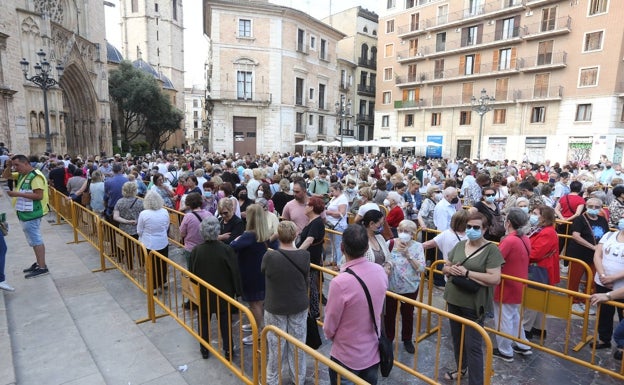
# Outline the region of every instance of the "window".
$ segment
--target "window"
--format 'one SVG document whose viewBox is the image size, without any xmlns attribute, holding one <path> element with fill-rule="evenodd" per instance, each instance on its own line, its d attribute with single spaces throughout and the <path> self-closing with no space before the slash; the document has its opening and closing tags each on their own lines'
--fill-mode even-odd
<svg viewBox="0 0 624 385">
<path fill-rule="evenodd" d="M 305 40 L 305 31 L 301 29 L 298 29 L 297 32 L 297 51 L 306 53 Z"/>
<path fill-rule="evenodd" d="M 382 95 L 382 104 L 390 104 L 391 102 L 391 92 L 389 91 L 384 91 Z"/>
<path fill-rule="evenodd" d="M 467 10 L 466 11 L 467 15 L 465 16 L 470 16 L 479 14 L 483 12 L 482 5 L 483 0 L 469 0 L 469 6 Z"/>
<path fill-rule="evenodd" d="M 462 103 L 465 104 L 471 103 L 472 98 L 474 94 L 473 90 L 474 88 L 474 83 L 472 82 L 465 82 L 467 83 L 462 83 Z"/>
<path fill-rule="evenodd" d="M 432 105 L 441 105 L 442 103 L 443 86 L 434 86 L 433 89 Z"/>
<path fill-rule="evenodd" d="M 393 73 L 393 69 L 390 67 L 386 68 L 384 68 L 384 81 L 391 81 L 392 79 Z"/>
<path fill-rule="evenodd" d="M 300 78 L 296 78 L 296 83 L 295 81 L 296 86 L 295 99 L 295 104 L 300 106 L 303 105 L 304 79 Z"/>
<path fill-rule="evenodd" d="M 508 39 L 519 36 L 518 35 L 518 29 L 516 26 L 520 20 L 516 20 L 516 18 L 508 18 L 503 20 L 502 19 L 501 28 L 501 34 L 500 39 Z M 498 29 L 498 24 L 497 27 Z"/>
<path fill-rule="evenodd" d="M 313 36 L 311 36 L 310 39 L 310 48 L 315 49 L 316 49 L 316 38 Z"/>
<path fill-rule="evenodd" d="M 382 127 L 386 128 L 389 127 L 389 115 L 383 115 L 382 118 Z"/>
<path fill-rule="evenodd" d="M 603 31 L 598 31 L 594 32 L 590 32 L 585 34 L 583 49 L 584 52 L 600 50 L 602 49 Z"/>
<path fill-rule="evenodd" d="M 624 106 L 623 104 L 621 114 L 620 121 L 624 121 Z"/>
<path fill-rule="evenodd" d="M 329 59 L 328 58 L 327 52 L 328 50 L 328 44 L 327 40 L 323 39 L 321 39 L 320 42 L 320 56 L 319 54 L 320 59 L 325 60 Z"/>
<path fill-rule="evenodd" d="M 419 88 L 413 88 L 411 89 L 404 89 L 403 92 L 403 101 L 409 101 L 413 102 L 417 100 L 419 97 Z"/>
<path fill-rule="evenodd" d="M 538 51 L 537 64 L 538 66 L 543 65 L 547 65 L 552 63 L 553 49 L 554 40 L 549 40 L 547 41 L 543 41 L 538 43 Z"/>
<path fill-rule="evenodd" d="M 318 117 L 318 134 L 324 134 L 324 116 L 320 115 Z"/>
<path fill-rule="evenodd" d="M 303 115 L 305 115 L 301 112 L 297 112 L 296 115 L 296 132 L 299 133 L 303 133 L 305 132 L 303 126 L 304 119 Z"/>
<path fill-rule="evenodd" d="M 415 0 L 406 0 L 405 3 L 405 8 L 407 9 L 415 6 Z"/>
<path fill-rule="evenodd" d="M 419 13 L 415 13 L 410 15 L 410 31 L 415 31 L 419 30 Z"/>
<path fill-rule="evenodd" d="M 534 81 L 534 97 L 537 98 L 548 97 L 549 73 L 543 73 L 541 74 L 536 74 Z"/>
<path fill-rule="evenodd" d="M 131 12 L 135 13 L 138 12 L 138 0 L 132 0 L 131 3 Z"/>
<path fill-rule="evenodd" d="M 394 31 L 394 19 L 386 21 L 386 33 L 393 33 Z"/>
<path fill-rule="evenodd" d="M 417 80 L 417 64 L 409 64 L 408 66 L 407 77 L 407 81 L 409 82 L 413 82 Z"/>
<path fill-rule="evenodd" d="M 160 4 L 156 3 L 154 5 L 154 10 L 157 14 L 159 11 L 159 5 Z"/>
<path fill-rule="evenodd" d="M 409 55 L 407 56 L 412 57 L 417 56 L 418 44 L 418 39 L 413 39 L 409 40 Z"/>
<path fill-rule="evenodd" d="M 461 111 L 460 114 L 460 125 L 470 125 L 471 123 L 471 111 Z"/>
<path fill-rule="evenodd" d="M 395 7 L 396 5 L 396 0 L 387 0 L 387 9 L 390 9 Z"/>
<path fill-rule="evenodd" d="M 194 119 L 198 119 L 199 117 L 198 111 L 193 111 L 193 117 Z"/>
<path fill-rule="evenodd" d="M 314 88 L 310 88 L 309 91 L 309 100 L 314 100 Z"/>
<path fill-rule="evenodd" d="M 251 37 L 251 20 L 247 19 L 239 19 L 238 36 L 239 37 Z"/>
<path fill-rule="evenodd" d="M 495 99 L 499 101 L 509 100 L 508 99 L 508 90 L 509 78 L 497 78 L 496 81 Z"/>
<path fill-rule="evenodd" d="M 385 56 L 383 57 L 391 57 L 393 56 L 393 52 L 394 46 L 393 44 L 388 44 L 386 45 L 385 46 Z"/>
<path fill-rule="evenodd" d="M 309 114 L 308 119 L 308 124 L 309 126 L 313 126 L 314 122 L 314 115 L 310 114 Z"/>
<path fill-rule="evenodd" d="M 436 34 L 436 52 L 440 52 L 445 51 L 446 36 L 446 32 L 444 32 Z"/>
<path fill-rule="evenodd" d="M 588 15 L 592 16 L 593 15 L 604 13 L 607 11 L 608 0 L 590 0 L 589 3 Z"/>
<path fill-rule="evenodd" d="M 176 20 L 177 22 L 177 0 L 173 0 L 172 8 L 173 16 L 173 20 Z"/>
<path fill-rule="evenodd" d="M 439 25 L 447 23 L 448 19 L 448 4 L 446 4 L 438 6 L 437 11 L 437 25 Z"/>
<path fill-rule="evenodd" d="M 494 109 L 493 112 L 493 123 L 496 124 L 505 124 L 506 120 L 506 109 Z"/>
<path fill-rule="evenodd" d="M 471 55 L 466 55 L 464 58 L 465 61 L 464 66 L 464 75 L 471 75 L 475 73 L 474 68 L 475 70 L 475 55 L 473 54 Z M 461 61 L 460 63 L 460 68 L 461 66 Z"/>
<path fill-rule="evenodd" d="M 318 89 L 319 87 L 318 98 L 318 108 L 321 109 L 325 109 L 325 93 L 326 85 L 324 84 L 319 84 Z"/>
<path fill-rule="evenodd" d="M 479 34 L 480 36 L 480 30 L 479 26 L 471 26 L 462 29 L 462 34 L 461 45 L 462 47 L 475 45 L 480 43 Z"/>
<path fill-rule="evenodd" d="M 592 104 L 581 104 L 577 105 L 575 121 L 591 121 L 592 109 Z"/>
<path fill-rule="evenodd" d="M 252 100 L 252 72 L 244 71 L 237 71 L 237 98 L 240 100 Z"/>
<path fill-rule="evenodd" d="M 414 119 L 414 115 L 412 114 L 406 114 L 405 117 L 405 122 L 404 126 L 407 127 L 412 127 L 413 125 Z"/>
<path fill-rule="evenodd" d="M 544 123 L 545 119 L 545 107 L 543 106 L 532 107 L 531 118 L 531 123 Z"/>
<path fill-rule="evenodd" d="M 436 112 L 431 114 L 431 126 L 440 126 L 441 124 L 441 112 Z"/>
<path fill-rule="evenodd" d="M 193 124 L 193 125 L 196 130 L 199 126 L 199 125 L 198 121 L 194 121 Z"/>
<path fill-rule="evenodd" d="M 544 8 L 542 11 L 541 32 L 551 31 L 555 29 L 556 19 L 556 7 L 549 8 Z"/>
<path fill-rule="evenodd" d="M 198 108 L 199 106 L 199 101 L 196 99 L 194 99 L 193 102 L 193 106 L 194 108 Z"/>
<path fill-rule="evenodd" d="M 599 67 L 592 67 L 590 68 L 581 68 L 580 70 L 579 83 L 579 87 L 583 87 L 596 86 L 597 82 Z"/>
<path fill-rule="evenodd" d="M 434 63 L 434 78 L 437 79 L 442 79 L 444 76 L 444 59 L 436 59 Z"/>
<path fill-rule="evenodd" d="M 500 49 L 499 51 L 498 66 L 498 70 L 506 70 L 511 68 L 512 49 L 510 48 L 506 48 L 504 49 Z"/>
</svg>

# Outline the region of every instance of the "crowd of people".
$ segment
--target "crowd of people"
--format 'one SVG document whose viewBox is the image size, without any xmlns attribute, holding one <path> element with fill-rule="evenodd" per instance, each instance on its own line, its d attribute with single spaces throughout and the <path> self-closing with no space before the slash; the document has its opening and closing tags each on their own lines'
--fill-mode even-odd
<svg viewBox="0 0 624 385">
<path fill-rule="evenodd" d="M 520 319 L 523 284 L 507 281 L 501 285 L 501 273 L 527 279 L 530 264 L 544 271 L 546 284 L 558 285 L 561 272 L 568 273 L 567 289 L 580 291 L 584 270 L 577 264 L 560 264 L 560 254 L 584 261 L 592 268 L 592 276 L 584 278 L 596 291 L 593 303 L 617 298 L 624 285 L 624 178 L 621 167 L 603 158 L 598 164 L 561 164 L 549 162 L 423 159 L 416 156 L 316 153 L 251 155 L 205 153 L 107 157 L 55 156 L 36 158 L 12 157 L 3 175 L 9 178 L 12 165 L 20 175 L 40 175 L 70 199 L 85 205 L 147 246 L 167 256 L 169 219 L 165 207 L 186 213 L 180 227 L 188 269 L 218 288 L 248 303 L 257 326 L 275 325 L 304 340 L 306 316 L 321 317 L 319 300 L 326 301 L 324 328 L 326 337 L 332 341 L 331 359 L 373 383 L 377 377 L 376 334 L 372 325 L 383 327 L 388 338 L 396 339 L 396 315 L 401 317 L 400 337 L 406 352 L 413 355 L 413 305 L 382 297 L 386 290 L 416 300 L 422 271 L 437 258 L 444 261 L 433 283 L 443 290 L 449 312 L 483 325 L 488 314 L 493 314 L 497 329 L 523 340 L 547 337 L 546 317 L 538 312 L 526 309 Z M 462 332 L 460 322 L 449 322 L 458 368 L 444 373 L 449 381 L 467 374 L 470 385 L 483 383 L 483 358 L 480 334 L 470 331 Z M 610 349 L 612 340 L 618 345 L 613 357 L 622 359 L 622 326 L 614 329 L 615 306 L 600 305 L 599 341 L 595 342 L 595 349 Z M 515 355 L 531 355 L 530 346 L 497 336 L 494 356 L 510 363 Z M 327 296 L 322 295 L 322 276 L 309 263 L 341 271 L 331 282 Z M 38 259 L 27 274 L 48 272 L 37 237 L 28 238 Z M 288 353 L 291 378 L 305 379 L 305 366 Z M 40 182 L 26 193 L 8 192 L 36 202 L 42 201 Z M 365 294 L 356 279 L 361 279 L 369 290 L 376 319 L 370 320 Z M 276 356 L 269 355 L 269 384 L 277 383 Z M 221 325 L 226 355 L 234 354 L 226 325 Z M 578 313 L 596 312 L 575 298 L 572 310 Z M 153 284 L 158 291 L 166 288 L 161 273 Z M 560 241 L 558 232 L 572 236 L 566 245 Z M 19 176 L 16 191 L 28 188 Z M 269 340 L 270 349 L 276 349 L 277 339 Z M 207 325 L 208 314 L 202 313 L 202 325 Z M 202 346 L 202 356 L 208 359 L 208 351 Z M 250 334 L 243 343 L 254 344 Z M 23 223 L 25 234 L 34 232 Z M 251 325 L 242 325 L 243 331 L 251 331 Z M 326 236 L 331 246 L 323 247 Z"/>
</svg>

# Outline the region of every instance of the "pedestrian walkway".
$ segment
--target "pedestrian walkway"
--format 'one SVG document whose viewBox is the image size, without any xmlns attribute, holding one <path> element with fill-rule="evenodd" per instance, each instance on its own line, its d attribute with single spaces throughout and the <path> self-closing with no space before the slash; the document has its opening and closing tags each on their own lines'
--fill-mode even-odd
<svg viewBox="0 0 624 385">
<path fill-rule="evenodd" d="M 22 269 L 31 265 L 34 260 L 33 251 L 27 244 L 8 199 L 0 197 L 0 212 L 7 212 L 11 230 L 6 239 L 8 246 L 6 273 L 8 282 L 16 288 L 15 293 L 0 291 L 0 385 L 17 384 L 79 384 L 162 385 L 239 384 L 239 380 L 214 357 L 207 360 L 201 358 L 198 343 L 170 317 L 159 318 L 156 323 L 147 322 L 137 325 L 134 321 L 147 316 L 145 295 L 116 270 L 92 273 L 99 265 L 99 256 L 89 243 L 67 244 L 74 236 L 68 224 L 57 226 L 44 220 L 42 227 L 47 249 L 47 261 L 50 271 L 49 275 L 28 280 L 23 279 Z M 512 363 L 495 360 L 492 384 L 549 384 L 557 382 L 590 383 L 605 385 L 619 384 L 616 380 L 535 350 L 533 356 L 525 357 L 517 355 Z M 388 379 L 380 379 L 380 385 L 424 383 L 395 368 Z M 562 343 L 565 339 L 565 328 L 557 326 L 557 320 L 549 320 L 548 340 Z M 440 358 L 441 370 L 453 369 L 452 353 L 446 348 Z M 417 359 L 433 362 L 435 358 L 422 353 L 436 341 L 427 340 L 420 344 L 421 353 Z M 615 364 L 607 351 L 600 353 L 601 364 L 611 366 Z M 450 348 L 450 338 L 445 324 L 441 344 Z M 412 358 L 400 347 L 398 358 L 408 364 Z M 443 307 L 442 291 L 436 290 L 434 305 Z M 328 356 L 331 345 L 325 342 L 319 351 Z M 579 357 L 589 357 L 587 347 L 577 353 Z M 328 384 L 326 373 L 322 373 L 318 383 Z M 171 255 L 176 261 L 183 258 L 173 249 Z M 252 357 L 248 348 L 242 354 Z M 571 333 L 581 333 L 576 327 Z"/>
</svg>

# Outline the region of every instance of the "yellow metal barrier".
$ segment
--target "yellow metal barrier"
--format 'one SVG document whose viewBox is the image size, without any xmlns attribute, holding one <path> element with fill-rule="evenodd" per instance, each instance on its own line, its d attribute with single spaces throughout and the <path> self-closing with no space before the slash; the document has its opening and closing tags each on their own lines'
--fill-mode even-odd
<svg viewBox="0 0 624 385">
<path fill-rule="evenodd" d="M 99 248 L 99 239 L 101 238 L 99 231 L 100 226 L 99 223 L 101 219 L 99 215 L 83 206 L 73 202 L 71 203 L 72 215 L 72 224 L 74 235 L 74 243 L 79 243 L 78 234 L 82 235 L 94 248 Z"/>
<path fill-rule="evenodd" d="M 182 238 L 180 234 L 180 225 L 184 217 L 185 213 L 166 207 L 163 207 L 168 211 L 170 219 L 170 224 L 168 234 L 169 239 L 170 243 L 182 248 L 184 247 Z"/>
<path fill-rule="evenodd" d="M 277 358 L 278 364 L 277 371 L 279 374 L 278 381 L 279 385 L 284 383 L 281 376 L 283 359 L 282 358 L 283 353 L 281 349 L 282 339 L 290 345 L 288 349 L 294 349 L 293 353 L 295 362 L 301 359 L 305 360 L 304 353 L 312 358 L 314 362 L 313 367 L 314 372 L 313 376 L 315 385 L 320 383 L 320 364 L 332 369 L 337 373 L 337 378 L 338 384 L 343 379 L 350 381 L 354 384 L 359 385 L 369 384 L 345 368 L 334 362 L 329 358 L 312 349 L 286 332 L 272 325 L 268 325 L 262 330 L 261 347 L 262 384 L 267 384 L 267 372 L 268 338 L 268 334 L 275 334 L 277 341 Z M 290 382 L 298 383 L 294 380 Z"/>
<path fill-rule="evenodd" d="M 526 309 L 542 312 L 544 320 L 547 314 L 566 321 L 565 333 L 565 342 L 561 350 L 556 350 L 557 344 L 545 345 L 544 336 L 540 336 L 539 343 L 519 339 L 518 334 L 514 335 L 507 334 L 500 331 L 500 323 L 493 328 L 485 326 L 486 330 L 500 336 L 529 346 L 559 358 L 563 359 L 590 369 L 619 379 L 624 380 L 624 364 L 620 365 L 619 372 L 608 369 L 603 362 L 596 363 L 596 350 L 592 347 L 590 360 L 575 357 L 570 355 L 570 349 L 573 314 L 571 307 L 573 298 L 578 298 L 587 303 L 590 297 L 589 295 L 531 281 L 503 274 L 501 281 L 501 286 L 506 281 L 520 282 L 524 285 L 520 310 L 520 319 L 522 319 Z M 596 319 L 592 335 L 588 337 L 586 333 L 589 323 L 586 310 L 583 319 L 583 333 L 579 342 L 572 350 L 577 351 L 581 348 L 590 340 L 598 340 L 597 330 L 598 326 L 598 319 Z M 615 302 L 608 302 L 608 304 L 624 308 L 624 304 Z M 502 298 L 504 293 L 500 293 Z"/>
<path fill-rule="evenodd" d="M 442 350 L 450 347 L 442 346 L 442 322 L 446 319 L 452 320 L 462 324 L 462 337 L 465 333 L 466 328 L 476 329 L 485 342 L 484 385 L 490 384 L 493 372 L 492 365 L 492 341 L 483 327 L 471 321 L 417 300 L 413 300 L 387 290 L 386 296 L 411 305 L 415 307 L 415 318 L 416 352 L 411 363 L 402 362 L 398 360 L 399 338 L 395 338 L 394 344 L 395 356 L 395 366 L 429 384 L 440 384 L 440 372 L 441 366 L 439 361 Z M 418 356 L 421 348 L 424 355 L 437 358 L 433 366 L 419 363 Z M 320 276 L 324 274 L 335 276 L 337 272 L 311 264 L 311 270 L 318 270 Z M 421 286 L 418 294 L 421 295 L 424 282 L 421 275 Z M 459 368 L 465 358 L 460 353 L 459 362 Z M 436 318 L 435 326 L 432 326 L 432 317 Z M 323 307 L 320 301 L 321 313 L 323 315 Z M 460 375 L 456 384 L 460 383 L 461 377 Z M 397 305 L 397 314 L 401 308 Z M 432 286 L 431 278 L 428 285 Z M 401 330 L 397 326 L 394 330 Z M 442 264 L 445 261 L 437 261 Z M 396 321 L 400 320 L 398 315 Z M 429 341 L 430 337 L 434 341 Z"/>
<path fill-rule="evenodd" d="M 148 260 L 152 260 L 154 265 L 164 264 L 165 268 L 160 276 L 155 277 L 157 282 L 167 282 L 166 289 L 156 290 L 152 296 L 149 292 L 148 299 L 160 307 L 200 343 L 230 369 L 244 384 L 258 384 L 259 366 L 258 368 L 259 330 L 251 311 L 244 305 L 201 279 L 170 259 L 155 251 L 150 251 Z M 199 286 L 200 298 L 190 305 L 189 309 L 185 309 L 183 304 L 186 296 L 182 286 L 184 281 L 195 283 Z M 242 324 L 250 324 L 252 329 L 251 333 L 253 344 L 247 347 L 252 350 L 252 358 L 248 361 L 242 352 L 245 347 L 242 341 L 243 337 Z M 224 352 L 223 340 L 232 336 L 229 350 Z M 211 313 L 216 315 L 216 327 L 211 326 Z M 240 354 L 235 354 L 236 349 L 232 349 L 235 341 Z M 217 340 L 217 346 L 211 345 L 213 340 Z M 223 324 L 225 330 L 218 326 Z M 205 334 L 202 339 L 202 328 Z"/>
</svg>

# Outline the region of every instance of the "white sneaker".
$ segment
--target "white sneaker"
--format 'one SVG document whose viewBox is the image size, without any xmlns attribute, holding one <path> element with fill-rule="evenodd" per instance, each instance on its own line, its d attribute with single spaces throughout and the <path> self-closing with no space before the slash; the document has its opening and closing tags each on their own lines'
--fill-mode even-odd
<svg viewBox="0 0 624 385">
<path fill-rule="evenodd" d="M 591 316 L 596 315 L 596 307 L 594 306 L 590 306 L 589 311 L 588 315 L 589 314 Z"/>
<path fill-rule="evenodd" d="M 585 313 L 585 305 L 581 303 L 576 303 L 572 305 L 572 311 L 578 313 Z"/>
<path fill-rule="evenodd" d="M 15 291 L 15 288 L 14 288 L 7 283 L 6 281 L 2 281 L 1 283 L 0 281 L 0 289 L 11 292 Z"/>
<path fill-rule="evenodd" d="M 250 332 L 252 331 L 252 327 L 251 324 L 243 324 L 242 327 L 241 327 L 244 332 Z"/>
<path fill-rule="evenodd" d="M 560 272 L 566 274 L 568 273 L 568 266 L 560 265 Z"/>
<path fill-rule="evenodd" d="M 254 337 L 253 335 L 249 335 L 251 336 L 244 337 L 242 340 L 243 344 L 246 345 L 253 345 Z"/>
</svg>

